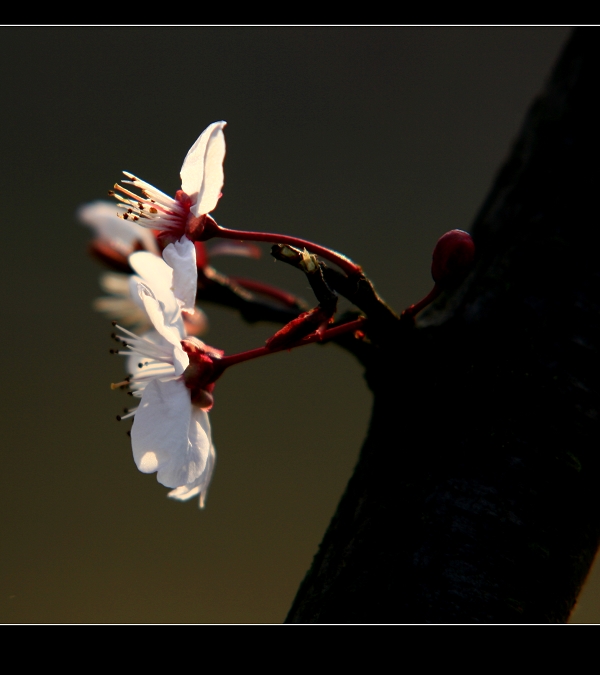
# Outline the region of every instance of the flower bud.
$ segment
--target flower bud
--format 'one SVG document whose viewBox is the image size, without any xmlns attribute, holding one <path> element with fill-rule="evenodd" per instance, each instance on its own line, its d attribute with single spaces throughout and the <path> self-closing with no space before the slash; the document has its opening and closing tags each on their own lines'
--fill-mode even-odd
<svg viewBox="0 0 600 675">
<path fill-rule="evenodd" d="M 467 275 L 472 268 L 475 252 L 475 248 L 472 238 L 469 233 L 456 229 L 443 234 L 438 241 L 433 252 L 431 272 L 435 283 L 441 288 L 447 288 L 459 284 Z"/>
</svg>

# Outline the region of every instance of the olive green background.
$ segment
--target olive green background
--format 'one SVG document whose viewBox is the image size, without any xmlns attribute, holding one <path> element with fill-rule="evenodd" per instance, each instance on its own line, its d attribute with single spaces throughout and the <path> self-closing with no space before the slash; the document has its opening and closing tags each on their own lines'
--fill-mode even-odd
<svg viewBox="0 0 600 675">
<path fill-rule="evenodd" d="M 562 27 L 4 27 L 0 29 L 2 210 L 2 422 L 0 620 L 4 622 L 275 622 L 283 620 L 353 468 L 368 423 L 371 401 L 358 363 L 334 346 L 304 348 L 235 367 L 218 384 L 211 420 L 218 459 L 206 509 L 166 499 L 166 489 L 134 467 L 125 424 L 114 419 L 129 399 L 108 387 L 123 374 L 123 363 L 109 355 L 111 325 L 92 310 L 100 267 L 85 255 L 90 233 L 73 216 L 79 204 L 102 197 L 126 169 L 171 194 L 179 187 L 179 169 L 187 150 L 209 122 L 227 120 L 224 194 L 214 215 L 225 226 L 291 233 L 339 249 L 362 265 L 384 297 L 399 311 L 430 291 L 430 252 L 441 233 L 453 228 L 468 229 L 516 135 L 529 104 L 542 87 L 571 29 Z M 234 313 L 206 305 L 212 327 L 205 340 L 229 353 L 261 345 L 275 327 L 244 324 Z M 217 269 L 273 282 L 312 300 L 304 277 L 266 255 L 261 260 L 213 259 Z M 600 619 L 599 594 L 590 583 L 574 619 L 584 621 Z M 398 412 L 398 426 L 410 425 Z"/>
</svg>

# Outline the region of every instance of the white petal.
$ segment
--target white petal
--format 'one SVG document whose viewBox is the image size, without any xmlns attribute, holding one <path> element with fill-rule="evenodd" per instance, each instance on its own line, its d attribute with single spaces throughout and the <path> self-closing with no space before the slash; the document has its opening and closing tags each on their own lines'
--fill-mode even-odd
<svg viewBox="0 0 600 675">
<path fill-rule="evenodd" d="M 195 216 L 206 214 L 213 210 L 216 206 L 224 181 L 223 163 L 225 155 L 225 141 L 223 129 L 227 122 L 221 121 L 212 124 L 203 132 L 188 152 L 185 159 L 181 170 L 182 190 L 196 201 L 191 210 Z"/>
<path fill-rule="evenodd" d="M 168 325 L 177 325 L 181 315 L 180 307 L 171 289 L 163 284 L 150 284 L 140 277 L 136 275 L 130 275 L 129 280 L 129 291 L 131 300 L 139 307 L 146 318 L 150 321 L 144 302 L 138 290 L 138 284 L 142 283 L 147 287 L 151 289 L 154 296 L 159 303 L 164 317 L 164 322 Z M 165 263 L 165 267 L 170 269 Z M 156 256 L 152 256 L 159 260 Z"/>
<path fill-rule="evenodd" d="M 101 287 L 104 291 L 124 298 L 128 298 L 130 297 L 128 284 L 130 275 L 126 274 L 111 272 L 102 272 L 99 282 Z"/>
<path fill-rule="evenodd" d="M 204 473 L 211 443 L 204 430 L 198 427 L 194 408 L 191 404 L 189 391 L 181 380 L 162 381 L 156 378 L 148 384 L 144 391 L 139 408 L 136 412 L 131 434 L 134 459 L 139 470 L 146 473 L 157 472 L 157 481 L 164 485 L 173 488 L 192 483 Z"/>
<path fill-rule="evenodd" d="M 215 450 L 210 437 L 210 427 L 208 427 L 207 432 L 210 443 L 210 446 L 204 471 L 194 482 L 177 487 L 168 494 L 169 497 L 183 501 L 199 495 L 199 506 L 203 509 L 205 502 L 206 496 L 213 472 L 216 458 Z M 206 421 L 208 424 L 208 415 Z"/>
<path fill-rule="evenodd" d="M 184 235 L 179 241 L 168 245 L 163 251 L 163 258 L 167 266 L 172 269 L 172 287 L 174 295 L 179 302 L 182 309 L 189 312 L 194 311 L 197 288 L 197 281 L 196 250 L 193 242 Z"/>
<path fill-rule="evenodd" d="M 156 298 L 163 304 L 167 323 L 171 323 L 179 311 L 179 306 L 173 294 L 173 270 L 162 258 L 147 252 L 137 252 L 129 256 L 129 263 L 142 280 L 153 292 Z M 136 284 L 139 279 L 135 282 L 131 280 L 130 285 L 132 297 L 136 302 L 140 302 L 137 291 Z"/>
<path fill-rule="evenodd" d="M 178 500 L 183 501 L 191 498 L 198 495 L 201 490 L 201 479 L 197 479 L 194 483 L 188 485 L 180 486 L 170 491 L 167 496 Z"/>
<path fill-rule="evenodd" d="M 147 284 L 153 288 L 160 285 L 170 289 L 172 285 L 172 270 L 164 261 L 161 257 L 153 255 L 147 252 L 135 252 L 129 258 L 129 263 L 135 271 Z"/>
<path fill-rule="evenodd" d="M 136 275 L 130 275 L 128 279 L 129 295 L 130 299 L 145 312 L 145 308 L 142 300 L 138 292 L 137 288 L 138 284 L 143 282 L 142 278 Z"/>
<path fill-rule="evenodd" d="M 117 205 L 111 202 L 97 201 L 80 207 L 77 213 L 79 219 L 84 223 L 93 228 L 98 238 L 108 242 L 125 255 L 130 253 L 136 241 L 141 241 L 143 246 L 147 250 L 158 254 L 158 248 L 153 233 L 149 230 L 132 221 L 119 218 Z"/>
<path fill-rule="evenodd" d="M 208 490 L 214 469 L 216 459 L 216 455 L 215 450 L 213 445 L 211 445 L 211 451 L 209 455 L 204 473 L 204 480 L 203 484 L 201 488 L 199 499 L 199 507 L 204 508 Z"/>
<path fill-rule="evenodd" d="M 183 325 L 183 321 L 180 313 L 176 323 L 166 324 L 165 318 L 164 309 L 154 295 L 151 289 L 143 283 L 138 283 L 137 286 L 138 293 L 144 305 L 146 311 L 154 327 L 159 334 L 173 346 L 173 364 L 177 375 L 181 375 L 189 364 L 189 359 L 187 355 L 181 347 L 181 340 L 185 338 L 185 331 Z"/>
<path fill-rule="evenodd" d="M 192 406 L 190 421 L 189 431 L 188 435 L 190 443 L 199 449 L 203 456 L 205 465 L 212 444 L 211 439 L 211 431 L 208 413 L 196 406 Z"/>
</svg>

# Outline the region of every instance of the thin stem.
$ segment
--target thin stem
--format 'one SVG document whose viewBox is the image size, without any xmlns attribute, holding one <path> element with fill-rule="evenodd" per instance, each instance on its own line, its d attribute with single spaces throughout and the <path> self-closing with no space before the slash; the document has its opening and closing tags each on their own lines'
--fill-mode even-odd
<svg viewBox="0 0 600 675">
<path fill-rule="evenodd" d="M 296 309 L 286 308 L 285 305 L 277 304 L 259 298 L 243 288 L 239 283 L 218 272 L 213 268 L 208 266 L 198 271 L 198 285 L 197 298 L 198 302 L 206 301 L 235 309 L 240 312 L 242 318 L 250 323 L 255 323 L 259 321 L 267 321 L 281 324 L 285 324 L 297 317 L 300 311 L 306 308 L 301 306 Z"/>
<path fill-rule="evenodd" d="M 346 333 L 352 332 L 360 329 L 366 320 L 364 317 L 358 319 L 329 329 L 323 334 L 314 333 L 293 344 L 270 349 L 266 346 L 240 353 L 227 356 L 215 361 L 215 366 L 221 373 L 230 366 L 283 350 L 288 350 L 316 342 L 321 341 L 328 341 Z"/>
<path fill-rule="evenodd" d="M 230 276 L 229 279 L 249 291 L 260 294 L 273 299 L 283 304 L 288 307 L 295 309 L 304 309 L 307 305 L 290 293 L 266 283 L 256 280 L 234 276 Z"/>
<path fill-rule="evenodd" d="M 429 304 L 440 295 L 442 289 L 436 284 L 427 296 L 421 300 L 417 303 L 412 305 L 402 312 L 401 318 L 404 319 L 412 318 L 420 311 Z"/>
<path fill-rule="evenodd" d="M 259 241 L 277 244 L 286 244 L 296 247 L 305 248 L 310 252 L 320 256 L 338 265 L 349 276 L 361 273 L 361 268 L 348 258 L 342 254 L 309 241 L 298 238 L 292 236 L 257 232 L 242 231 L 225 228 L 219 225 L 213 226 L 211 223 L 210 231 L 207 227 L 207 232 L 212 236 L 224 238 L 252 241 Z"/>
</svg>

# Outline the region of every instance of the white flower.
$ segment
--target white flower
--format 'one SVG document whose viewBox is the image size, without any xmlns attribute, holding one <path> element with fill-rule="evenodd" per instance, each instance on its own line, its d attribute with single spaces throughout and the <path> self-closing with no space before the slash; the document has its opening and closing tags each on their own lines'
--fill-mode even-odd
<svg viewBox="0 0 600 675">
<path fill-rule="evenodd" d="M 146 332 L 152 325 L 137 291 L 138 282 L 143 281 L 152 287 L 159 298 L 172 295 L 174 285 L 182 296 L 177 304 L 184 309 L 183 318 L 187 335 L 199 335 L 207 329 L 207 318 L 203 311 L 194 306 L 197 277 L 195 265 L 195 247 L 186 237 L 180 242 L 168 245 L 164 252 L 169 264 L 153 253 L 143 251 L 132 254 L 128 262 L 137 275 L 131 275 L 107 272 L 100 276 L 100 286 L 110 295 L 94 300 L 94 308 L 120 323 L 138 332 Z"/>
<path fill-rule="evenodd" d="M 192 403 L 192 393 L 183 375 L 191 362 L 181 343 L 186 337 L 181 308 L 189 294 L 190 278 L 184 273 L 165 273 L 167 266 L 160 258 L 140 252 L 130 256 L 131 266 L 142 276 L 134 277 L 137 295 L 154 328 L 153 333 L 140 337 L 119 326 L 128 350 L 120 353 L 128 355 L 128 368 L 134 373 L 129 380 L 133 396 L 141 398 L 139 406 L 121 419 L 135 415 L 131 434 L 134 459 L 139 470 L 146 473 L 156 472 L 158 482 L 173 489 L 168 496 L 181 500 L 198 496 L 202 508 L 216 459 L 212 442 L 208 412 Z M 186 252 L 175 244 L 170 252 L 174 257 Z"/>
<path fill-rule="evenodd" d="M 225 155 L 224 120 L 212 124 L 202 133 L 187 153 L 180 172 L 182 184 L 174 199 L 129 172 L 123 172 L 127 179 L 123 183 L 132 185 L 142 192 L 140 196 L 115 183 L 114 189 L 122 194 L 114 194 L 126 211 L 120 216 L 126 220 L 138 222 L 146 227 L 162 231 L 169 241 L 179 240 L 189 227 L 191 222 L 205 216 L 216 207 L 224 181 L 223 163 Z"/>
<path fill-rule="evenodd" d="M 170 244 L 164 249 L 162 258 L 149 253 L 140 251 L 129 256 L 129 264 L 136 274 L 130 279 L 131 296 L 139 305 L 143 306 L 136 285 L 141 281 L 148 285 L 165 307 L 169 306 L 173 316 L 181 310 L 188 312 L 193 312 L 195 308 L 195 299 L 197 288 L 197 275 L 195 245 L 188 239 L 183 236 L 180 241 Z"/>
<path fill-rule="evenodd" d="M 113 202 L 96 201 L 79 207 L 77 214 L 80 221 L 92 228 L 98 241 L 105 244 L 123 256 L 126 257 L 132 253 L 137 243 L 141 244 L 144 249 L 158 255 L 159 251 L 155 238 L 152 232 L 132 221 L 120 218 Z"/>
</svg>

